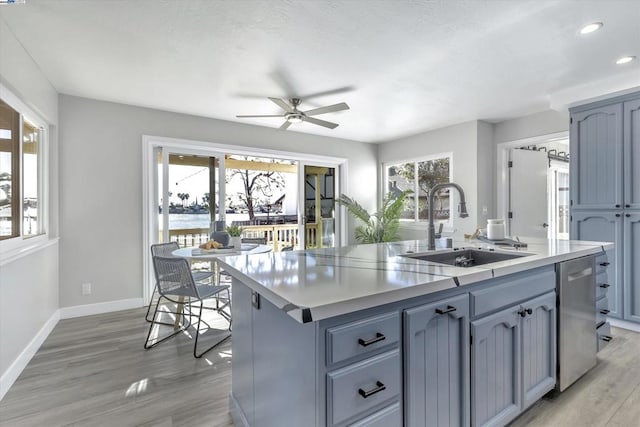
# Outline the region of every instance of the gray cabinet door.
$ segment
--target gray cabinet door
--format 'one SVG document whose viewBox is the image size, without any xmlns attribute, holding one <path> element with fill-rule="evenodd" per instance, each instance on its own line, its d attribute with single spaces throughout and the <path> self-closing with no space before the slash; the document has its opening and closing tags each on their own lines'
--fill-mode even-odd
<svg viewBox="0 0 640 427">
<path fill-rule="evenodd" d="M 625 237 L 624 246 L 624 318 L 631 321 L 640 322 L 640 211 L 629 211 L 625 213 L 624 222 Z"/>
<path fill-rule="evenodd" d="M 640 99 L 624 103 L 624 188 L 625 196 L 624 200 L 625 208 L 629 208 L 640 209 Z"/>
<path fill-rule="evenodd" d="M 422 426 L 470 426 L 469 406 L 469 298 L 466 294 L 404 311 L 405 383 L 405 425 L 413 427 Z"/>
<path fill-rule="evenodd" d="M 622 318 L 622 289 L 623 277 L 622 272 L 623 261 L 622 257 L 623 249 L 623 215 L 622 211 L 572 211 L 571 233 L 570 238 L 573 240 L 584 240 L 606 242 L 614 242 L 615 248 L 607 251 L 608 261 L 610 264 L 608 268 L 608 277 L 610 286 L 607 293 L 609 301 L 609 316 L 617 318 Z"/>
<path fill-rule="evenodd" d="M 552 292 L 524 303 L 523 307 L 525 315 L 522 319 L 522 339 L 523 409 L 527 408 L 538 400 L 549 391 L 555 387 L 556 377 L 556 292 Z"/>
<path fill-rule="evenodd" d="M 571 196 L 574 208 L 585 209 L 611 209 L 623 206 L 623 177 L 621 172 L 623 167 L 623 120 L 622 104 L 619 103 L 573 114 L 570 133 L 571 171 Z"/>
<path fill-rule="evenodd" d="M 505 425 L 520 413 L 521 403 L 521 368 L 520 317 L 518 313 L 521 306 L 517 305 L 471 323 L 471 332 L 473 339 L 471 350 L 471 395 L 472 425 L 478 427 L 482 426 Z"/>
</svg>

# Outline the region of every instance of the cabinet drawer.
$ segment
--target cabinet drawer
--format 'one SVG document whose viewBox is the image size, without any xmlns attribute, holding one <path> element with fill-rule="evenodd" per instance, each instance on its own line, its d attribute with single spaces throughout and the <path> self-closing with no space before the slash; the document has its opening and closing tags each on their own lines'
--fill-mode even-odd
<svg viewBox="0 0 640 427">
<path fill-rule="evenodd" d="M 545 293 L 555 289 L 556 278 L 555 271 L 551 268 L 546 268 L 536 273 L 517 274 L 498 279 L 494 283 L 500 283 L 483 290 L 471 291 L 471 298 L 472 316 L 477 317 L 496 310 Z"/>
<path fill-rule="evenodd" d="M 599 272 L 596 277 L 596 300 L 606 296 L 608 289 L 610 286 L 608 278 L 608 272 L 605 270 Z"/>
<path fill-rule="evenodd" d="M 607 270 L 607 268 L 610 264 L 608 253 L 606 251 L 596 256 L 595 261 L 595 268 L 596 274 L 598 274 Z"/>
<path fill-rule="evenodd" d="M 327 418 L 333 426 L 398 396 L 400 391 L 400 384 L 401 362 L 398 349 L 397 349 L 332 372 L 327 375 Z"/>
<path fill-rule="evenodd" d="M 379 427 L 402 426 L 402 416 L 399 403 L 395 403 L 359 421 L 348 425 L 351 427 Z"/>
<path fill-rule="evenodd" d="M 612 338 L 610 328 L 610 324 L 607 322 L 597 328 L 596 332 L 597 338 L 597 350 L 598 352 L 608 345 Z"/>
<path fill-rule="evenodd" d="M 606 321 L 606 317 L 609 312 L 608 305 L 608 298 L 605 297 L 600 299 L 596 301 L 596 325 L 599 325 Z"/>
<path fill-rule="evenodd" d="M 397 344 L 400 336 L 400 319 L 398 311 L 331 328 L 327 330 L 327 364 L 330 365 L 357 356 L 362 355 L 392 344 Z"/>
</svg>

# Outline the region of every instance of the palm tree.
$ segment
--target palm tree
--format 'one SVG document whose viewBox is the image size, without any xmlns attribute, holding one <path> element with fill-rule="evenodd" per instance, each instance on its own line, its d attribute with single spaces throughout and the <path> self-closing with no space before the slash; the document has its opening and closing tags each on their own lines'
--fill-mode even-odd
<svg viewBox="0 0 640 427">
<path fill-rule="evenodd" d="M 392 193 L 387 194 L 383 201 L 381 209 L 373 214 L 369 214 L 360 204 L 348 196 L 341 194 L 337 202 L 345 207 L 351 215 L 363 222 L 363 224 L 357 226 L 355 230 L 355 239 L 361 243 L 374 243 L 387 242 L 399 240 L 399 220 L 407 197 L 412 191 L 406 190 L 396 196 Z"/>
</svg>

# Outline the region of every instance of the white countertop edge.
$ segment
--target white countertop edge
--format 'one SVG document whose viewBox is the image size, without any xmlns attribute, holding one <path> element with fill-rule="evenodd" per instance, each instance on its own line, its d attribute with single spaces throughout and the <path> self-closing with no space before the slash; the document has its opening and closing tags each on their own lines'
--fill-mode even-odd
<svg viewBox="0 0 640 427">
<path fill-rule="evenodd" d="M 282 297 L 225 262 L 224 258 L 217 259 L 223 268 L 228 271 L 252 290 L 258 293 L 298 322 L 303 323 L 321 320 L 352 312 L 357 311 L 445 290 L 468 285 L 493 278 L 507 275 L 568 260 L 596 254 L 614 247 L 613 243 L 591 242 L 584 241 L 584 248 L 567 253 L 547 256 L 537 255 L 525 256 L 516 261 L 509 260 L 491 264 L 491 268 L 484 268 L 480 266 L 469 269 L 454 267 L 460 274 L 450 277 L 443 276 L 442 280 L 427 283 L 329 303 L 315 307 L 300 306 Z M 573 241 L 574 247 L 583 245 Z M 527 248 L 522 248 L 520 252 L 527 252 Z M 532 253 L 536 249 L 531 247 Z"/>
</svg>

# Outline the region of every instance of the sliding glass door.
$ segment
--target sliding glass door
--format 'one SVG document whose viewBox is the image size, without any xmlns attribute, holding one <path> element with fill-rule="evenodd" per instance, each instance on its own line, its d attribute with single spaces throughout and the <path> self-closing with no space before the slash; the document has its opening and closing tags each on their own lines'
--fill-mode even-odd
<svg viewBox="0 0 640 427">
<path fill-rule="evenodd" d="M 157 198 L 158 214 L 156 218 L 157 242 L 177 241 L 182 246 L 193 246 L 205 242 L 215 227 L 216 221 L 221 221 L 223 214 L 219 207 L 219 201 L 224 192 L 224 179 L 219 186 L 220 169 L 219 164 L 219 156 L 196 154 L 183 151 L 178 152 L 158 147 L 156 153 L 155 194 Z"/>
</svg>

